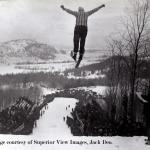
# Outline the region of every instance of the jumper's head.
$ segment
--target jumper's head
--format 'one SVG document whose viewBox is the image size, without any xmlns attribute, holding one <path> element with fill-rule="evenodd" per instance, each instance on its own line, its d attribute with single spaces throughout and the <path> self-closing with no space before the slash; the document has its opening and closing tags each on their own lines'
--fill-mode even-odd
<svg viewBox="0 0 150 150">
<path fill-rule="evenodd" d="M 79 12 L 84 11 L 84 8 L 80 6 L 79 8 L 78 6 L 78 10 Z"/>
</svg>

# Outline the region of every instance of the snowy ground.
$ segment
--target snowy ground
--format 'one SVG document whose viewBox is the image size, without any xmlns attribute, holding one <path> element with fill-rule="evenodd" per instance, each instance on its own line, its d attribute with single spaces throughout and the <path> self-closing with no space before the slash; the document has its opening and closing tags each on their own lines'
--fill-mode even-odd
<svg viewBox="0 0 150 150">
<path fill-rule="evenodd" d="M 41 118 L 37 122 L 37 127 L 33 129 L 33 134 L 28 136 L 14 135 L 0 135 L 0 149 L 5 150 L 30 150 L 34 149 L 41 150 L 95 150 L 133 150 L 148 150 L 150 147 L 144 144 L 144 138 L 146 137 L 76 137 L 72 136 L 70 130 L 63 119 L 63 117 L 69 116 L 77 101 L 76 99 L 66 98 L 54 98 L 56 99 L 52 102 L 48 104 L 48 109 L 41 111 L 45 111 L 45 112 Z M 71 140 L 72 141 L 74 141 L 79 144 L 72 144 Z M 91 144 L 91 140 L 95 142 L 97 144 Z"/>
<path fill-rule="evenodd" d="M 103 96 L 107 94 L 106 93 L 108 88 L 107 86 L 92 86 L 88 87 L 79 87 L 77 88 L 82 90 L 83 89 L 87 91 L 92 91 L 97 93 L 98 94 Z"/>
<path fill-rule="evenodd" d="M 150 146 L 146 146 L 144 143 L 144 137 L 75 137 L 71 134 L 70 130 L 65 122 L 66 120 L 66 116 L 70 116 L 70 113 L 75 106 L 77 100 L 69 98 L 55 98 L 55 100 L 48 104 L 48 109 L 42 111 L 43 115 L 37 122 L 37 127 L 33 129 L 33 134 L 27 136 L 21 135 L 0 135 L 0 150 L 34 150 L 32 149 L 41 150 L 136 150 L 149 150 Z M 70 65 L 66 63 L 61 63 L 56 63 L 38 65 L 24 66 L 22 68 L 18 69 L 13 66 L 8 66 L 0 65 L 0 74 L 26 72 L 31 71 L 32 67 L 36 71 L 44 69 L 44 71 L 51 71 L 56 69 L 61 70 L 59 69 L 64 69 L 69 66 L 69 67 L 74 67 L 74 62 L 71 62 Z M 104 96 L 107 87 L 96 86 L 98 87 L 83 87 L 80 89 L 92 90 Z M 43 91 L 44 95 L 49 94 L 56 91 L 53 89 L 46 89 L 46 87 Z M 81 64 L 81 66 L 88 62 L 84 61 Z M 91 140 L 95 142 L 95 144 L 90 144 Z M 76 141 L 76 144 L 72 144 L 71 141 Z M 64 119 L 65 116 L 65 121 Z"/>
<path fill-rule="evenodd" d="M 107 86 L 91 86 L 89 87 L 82 87 L 74 88 L 72 89 L 80 90 L 91 91 L 95 92 L 100 95 L 105 96 L 108 88 Z M 50 88 L 42 87 L 42 91 L 43 95 L 46 95 L 54 93 L 60 90 L 52 88 Z"/>
<path fill-rule="evenodd" d="M 40 64 L 36 64 L 20 65 L 6 65 L 0 64 L 0 75 L 10 74 L 14 73 L 12 74 L 22 73 L 37 72 L 41 72 L 41 71 L 45 72 L 49 72 L 50 70 L 50 72 L 59 71 L 61 72 L 65 70 L 70 68 L 74 68 L 74 64 L 75 66 L 74 62 L 70 62 L 72 63 L 54 63 Z"/>
<path fill-rule="evenodd" d="M 92 79 L 101 78 L 102 79 L 106 77 L 106 75 L 101 73 L 101 71 L 99 70 L 95 70 L 93 74 L 91 71 L 81 71 L 81 75 L 79 76 L 75 76 L 73 72 L 72 73 L 68 73 L 68 76 L 67 77 L 71 79 Z"/>
<path fill-rule="evenodd" d="M 75 68 L 75 64 L 73 60 L 70 56 L 70 50 L 68 53 L 64 55 L 60 54 L 59 53 L 55 59 L 56 60 L 51 60 L 41 64 L 36 63 L 30 64 L 11 64 L 13 65 L 9 64 L 9 66 L 7 63 L 5 64 L 0 63 L 0 75 L 9 74 L 14 73 L 14 74 L 18 73 L 22 73 L 22 72 L 26 73 L 31 72 L 41 72 L 39 71 L 50 72 L 48 71 L 52 72 L 57 71 L 62 72 L 67 69 L 74 68 Z M 96 63 L 99 59 L 100 61 L 101 54 L 98 54 L 98 57 L 87 57 L 89 54 L 86 54 L 85 57 L 86 58 L 82 61 L 80 66 L 87 65 L 94 63 Z M 91 52 L 90 54 L 91 55 Z"/>
<path fill-rule="evenodd" d="M 57 71 L 62 72 L 66 70 L 67 69 L 75 68 L 75 64 L 74 61 L 70 60 L 69 62 L 51 62 L 43 64 L 34 64 L 12 65 L 6 65 L 0 64 L 0 73 L 1 75 L 15 73 L 13 74 L 20 73 L 37 72 L 42 72 L 40 71 L 47 72 L 53 72 Z M 87 65 L 92 63 L 94 62 L 84 62 L 85 64 L 83 65 Z M 82 62 L 81 65 L 82 66 L 83 66 Z M 90 77 L 93 78 L 93 77 L 94 76 Z M 96 77 L 95 75 L 94 77 Z"/>
<path fill-rule="evenodd" d="M 42 91 L 42 93 L 44 96 L 50 94 L 54 93 L 58 91 L 58 89 L 51 88 L 41 87 Z"/>
<path fill-rule="evenodd" d="M 16 69 L 14 65 L 4 65 L 0 64 L 0 75 L 10 74 L 14 73 L 15 74 L 20 73 L 25 71 L 21 69 Z"/>
<path fill-rule="evenodd" d="M 76 99 L 60 98 L 55 98 L 53 102 L 48 104 L 48 109 L 43 116 L 37 123 L 38 127 L 33 130 L 33 135 L 37 136 L 41 136 L 44 135 L 46 137 L 50 135 L 53 135 L 53 137 L 58 137 L 58 139 L 60 135 L 66 136 L 71 136 L 71 133 L 67 126 L 65 122 L 66 120 L 66 116 L 68 115 L 69 117 L 72 110 L 72 108 L 74 108 L 77 101 Z M 46 111 L 44 110 L 43 110 L 41 111 Z M 42 123 L 45 122 L 45 124 Z M 65 102 L 65 106 L 64 104 Z"/>
</svg>

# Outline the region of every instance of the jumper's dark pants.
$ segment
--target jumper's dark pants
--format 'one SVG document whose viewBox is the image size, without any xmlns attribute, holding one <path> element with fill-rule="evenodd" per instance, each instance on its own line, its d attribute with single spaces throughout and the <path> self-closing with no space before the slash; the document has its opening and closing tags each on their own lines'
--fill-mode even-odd
<svg viewBox="0 0 150 150">
<path fill-rule="evenodd" d="M 75 26 L 74 33 L 74 51 L 75 55 L 79 50 L 80 56 L 79 58 L 82 59 L 83 55 L 85 51 L 85 47 L 84 49 L 85 45 L 85 42 L 87 34 L 87 26 Z M 80 45 L 80 52 L 79 49 L 79 43 Z"/>
</svg>

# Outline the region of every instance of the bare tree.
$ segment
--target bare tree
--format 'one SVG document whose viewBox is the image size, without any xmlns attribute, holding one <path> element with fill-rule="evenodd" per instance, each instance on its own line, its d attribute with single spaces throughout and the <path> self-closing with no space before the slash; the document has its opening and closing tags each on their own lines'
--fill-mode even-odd
<svg viewBox="0 0 150 150">
<path fill-rule="evenodd" d="M 150 15 L 149 0 L 136 0 L 131 3 L 131 7 L 128 10 L 127 17 L 124 19 L 122 32 L 119 33 L 119 38 L 115 39 L 112 40 L 111 47 L 113 52 L 118 55 L 123 57 L 121 58 L 126 66 L 128 70 L 129 81 L 127 80 L 125 81 L 129 83 L 129 94 L 128 113 L 129 119 L 133 120 L 133 103 L 135 98 L 136 82 L 138 76 L 138 72 L 140 67 L 141 60 L 145 59 L 146 58 L 148 53 L 147 53 L 150 47 L 149 43 L 150 41 Z M 120 80 L 118 77 L 118 81 Z"/>
</svg>

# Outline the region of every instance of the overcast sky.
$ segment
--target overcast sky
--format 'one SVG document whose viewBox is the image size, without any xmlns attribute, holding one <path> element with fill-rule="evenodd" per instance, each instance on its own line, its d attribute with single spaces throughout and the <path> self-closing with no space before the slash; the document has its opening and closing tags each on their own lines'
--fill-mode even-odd
<svg viewBox="0 0 150 150">
<path fill-rule="evenodd" d="M 39 42 L 47 43 L 56 47 L 57 48 L 72 48 L 73 31 L 75 24 L 75 17 L 66 13 L 60 9 L 60 5 L 64 3 L 64 6 L 73 10 L 77 10 L 78 6 L 84 6 L 85 10 L 89 10 L 94 8 L 102 4 L 106 4 L 106 7 L 102 9 L 90 17 L 88 21 L 88 30 L 89 28 L 86 44 L 86 48 L 101 48 L 105 45 L 105 41 L 106 37 L 116 30 L 120 26 L 119 21 L 120 23 L 120 17 L 123 13 L 128 4 L 127 1 L 129 0 L 0 0 L 0 42 L 8 41 L 16 39 L 33 39 Z"/>
</svg>

